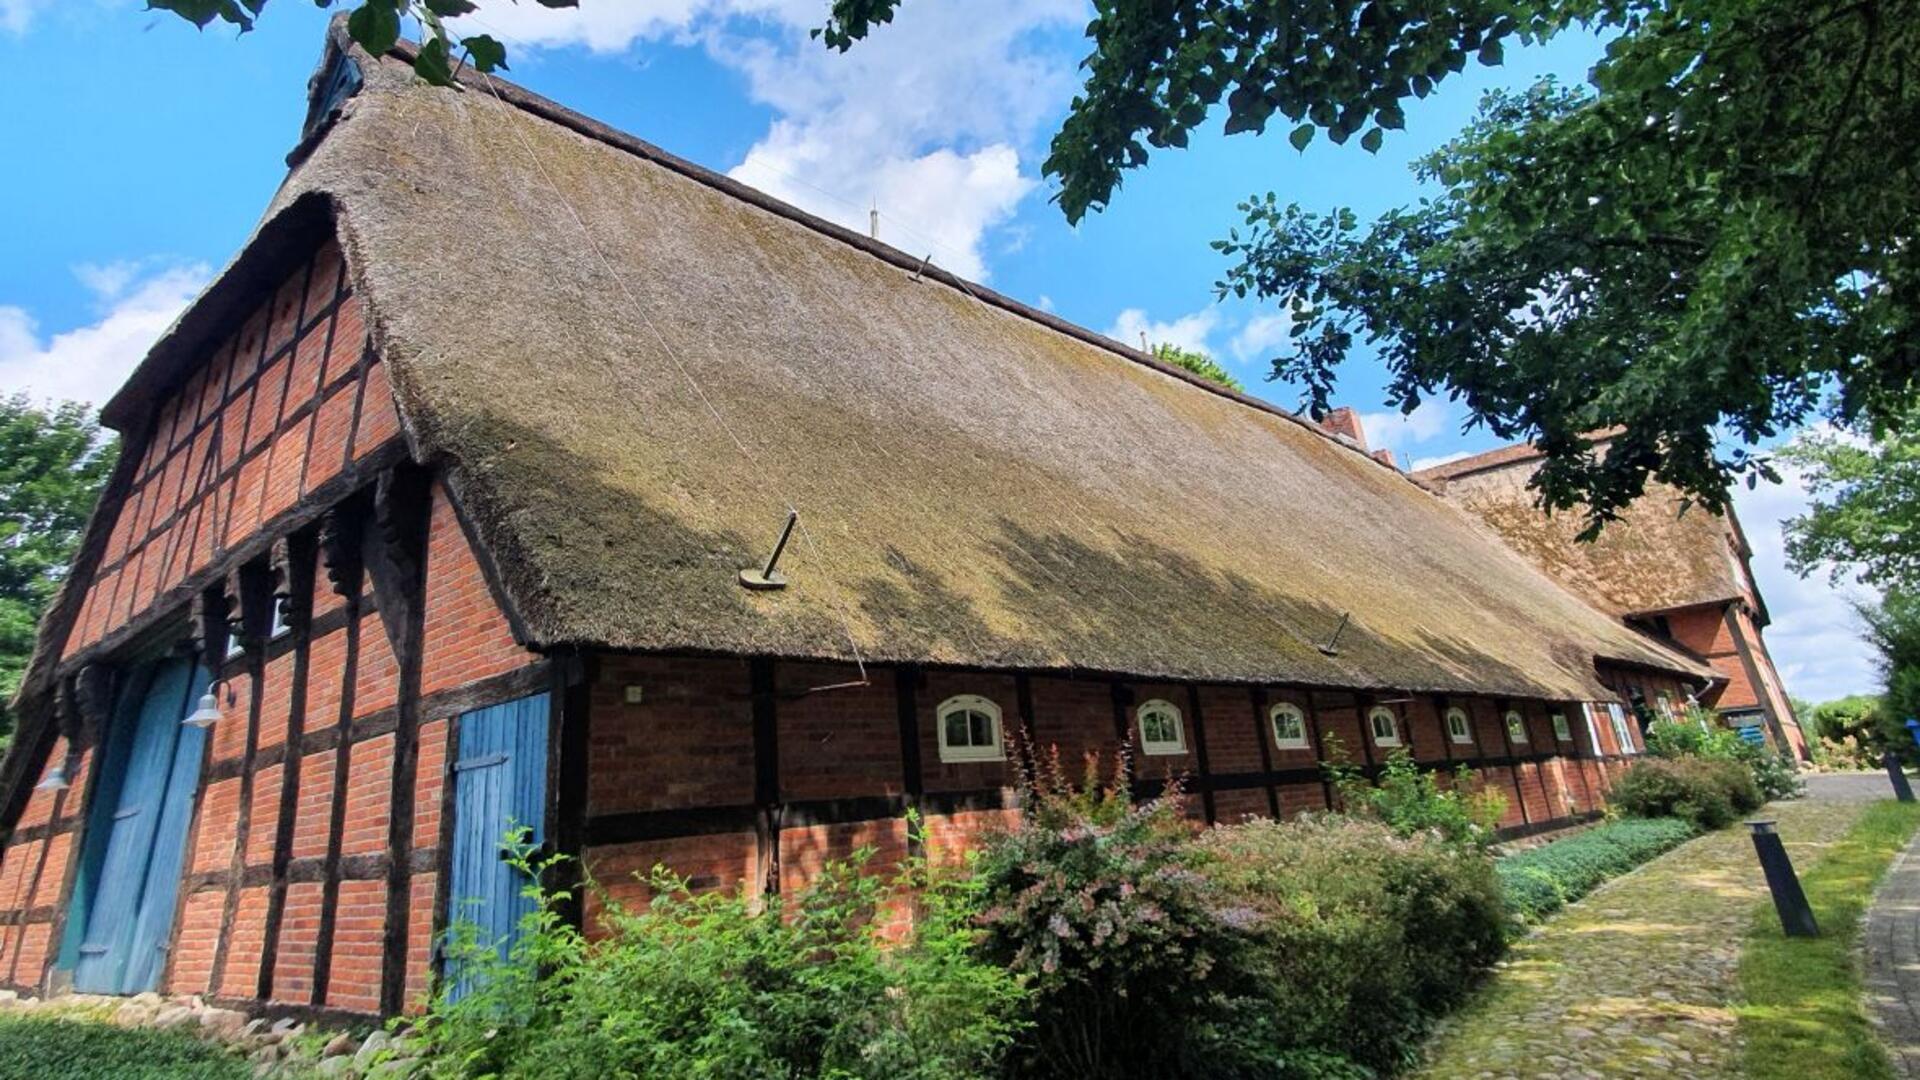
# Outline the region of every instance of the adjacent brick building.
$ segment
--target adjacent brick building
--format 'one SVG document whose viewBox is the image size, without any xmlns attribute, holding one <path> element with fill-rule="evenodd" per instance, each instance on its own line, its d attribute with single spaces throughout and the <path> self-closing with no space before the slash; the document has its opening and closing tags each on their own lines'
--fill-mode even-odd
<svg viewBox="0 0 1920 1080">
<path fill-rule="evenodd" d="M 1529 484 L 1541 457 L 1531 445 L 1515 445 L 1454 461 L 1414 474 L 1481 518 L 1512 546 L 1549 573 L 1608 612 L 1709 661 L 1722 678 L 1700 696 L 1731 725 L 1764 731 L 1766 740 L 1805 761 L 1808 745 L 1762 635 L 1770 616 L 1751 571 L 1751 548 L 1731 506 L 1722 516 L 1685 504 L 1679 490 L 1657 483 L 1591 543 L 1575 539 L 1584 524 L 1575 514 L 1548 516 L 1537 508 Z M 1645 716 L 1669 715 L 1685 702 L 1634 685 L 1629 691 Z"/>
<path fill-rule="evenodd" d="M 439 964 L 436 937 L 456 917 L 504 934 L 524 900 L 497 847 L 510 826 L 580 860 L 618 896 L 643 890 L 632 874 L 664 862 L 700 887 L 788 892 L 833 856 L 872 844 L 885 862 L 908 851 L 907 811 L 925 815 L 931 844 L 954 850 L 1016 814 L 1008 754 L 1019 737 L 1070 756 L 1132 747 L 1142 794 L 1185 776 L 1193 815 L 1217 822 L 1328 806 L 1321 768 L 1334 737 L 1366 768 L 1399 749 L 1436 768 L 1469 761 L 1511 797 L 1508 827 L 1533 830 L 1596 811 L 1620 760 L 1638 750 L 1624 688 L 1704 691 L 1711 667 L 1598 611 L 1484 533 L 1458 508 L 1309 423 L 957 278 L 512 87 L 468 72 L 463 93 L 416 84 L 403 57 L 367 58 L 333 32 L 289 179 L 241 255 L 156 346 L 103 414 L 126 447 L 26 677 L 18 738 L 0 770 L 0 984 L 31 991 L 166 989 L 274 1011 L 390 1014 L 420 1000 Z M 769 580 L 765 561 L 787 525 L 794 529 Z"/>
</svg>

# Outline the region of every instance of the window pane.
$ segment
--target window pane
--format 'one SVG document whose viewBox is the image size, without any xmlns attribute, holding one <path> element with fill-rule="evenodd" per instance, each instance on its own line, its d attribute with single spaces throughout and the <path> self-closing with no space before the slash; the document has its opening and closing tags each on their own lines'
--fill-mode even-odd
<svg viewBox="0 0 1920 1080">
<path fill-rule="evenodd" d="M 967 713 L 963 711 L 953 711 L 946 715 L 944 725 L 944 737 L 947 745 L 957 747 L 967 746 L 968 734 Z"/>
<path fill-rule="evenodd" d="M 981 748 L 989 748 L 993 745 L 992 724 L 990 717 L 978 712 L 968 712 L 971 727 L 972 745 Z"/>
</svg>

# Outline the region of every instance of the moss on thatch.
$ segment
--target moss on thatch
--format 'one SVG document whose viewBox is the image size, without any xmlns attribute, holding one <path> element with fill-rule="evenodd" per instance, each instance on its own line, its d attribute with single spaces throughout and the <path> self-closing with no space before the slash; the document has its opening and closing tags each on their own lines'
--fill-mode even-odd
<svg viewBox="0 0 1920 1080">
<path fill-rule="evenodd" d="M 443 460 L 534 642 L 838 658 L 1121 672 L 1143 676 L 1600 698 L 1595 657 L 1700 672 L 1557 586 L 1442 500 L 1300 421 L 935 272 L 916 276 L 912 261 L 506 87 L 470 80 L 462 93 L 420 86 L 389 58 L 290 177 L 275 210 L 317 192 L 330 201 L 414 443 L 424 458 Z M 779 593 L 746 593 L 734 576 L 764 558 L 791 502 L 805 523 L 781 565 L 793 585 Z M 1350 616 L 1335 657 L 1316 649 Z"/>
</svg>

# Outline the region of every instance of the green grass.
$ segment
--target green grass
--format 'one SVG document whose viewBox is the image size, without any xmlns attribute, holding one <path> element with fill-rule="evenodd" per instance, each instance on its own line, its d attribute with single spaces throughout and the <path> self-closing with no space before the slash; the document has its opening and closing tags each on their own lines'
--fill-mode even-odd
<svg viewBox="0 0 1920 1080">
<path fill-rule="evenodd" d="M 1757 1080 L 1848 1080 L 1892 1077 L 1890 1065 L 1874 1034 L 1864 1008 L 1862 978 L 1854 951 L 1874 886 L 1920 824 L 1920 805 L 1886 802 L 1871 806 L 1842 839 L 1812 868 L 1796 867 L 1822 933 L 1817 939 L 1785 938 L 1770 902 L 1759 910 L 1746 937 L 1738 972 L 1744 1003 L 1738 1007 L 1744 1074 Z"/>
<path fill-rule="evenodd" d="M 253 1071 L 244 1059 L 184 1033 L 121 1029 L 101 1022 L 78 1019 L 0 1015 L 0 1080 L 94 1080 L 108 1076 L 120 1080 L 250 1080 Z"/>
</svg>

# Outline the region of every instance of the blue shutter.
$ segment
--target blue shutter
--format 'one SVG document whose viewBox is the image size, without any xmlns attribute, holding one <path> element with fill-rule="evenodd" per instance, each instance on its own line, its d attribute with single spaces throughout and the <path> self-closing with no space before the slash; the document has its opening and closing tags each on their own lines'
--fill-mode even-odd
<svg viewBox="0 0 1920 1080">
<path fill-rule="evenodd" d="M 181 721 L 209 678 L 184 659 L 169 659 L 130 679 L 115 721 L 124 728 L 112 733 L 82 870 L 98 866 L 84 903 L 75 900 L 85 926 L 76 951 L 75 988 L 86 992 L 127 993 L 153 988 L 163 965 L 205 732 L 181 727 Z"/>
<path fill-rule="evenodd" d="M 534 908 L 533 901 L 522 894 L 527 879 L 501 858 L 502 842 L 511 828 L 530 828 L 529 843 L 544 844 L 549 696 L 544 693 L 465 714 L 461 718 L 454 767 L 454 831 L 449 916 L 450 924 L 471 923 L 482 942 L 491 944 L 503 954 L 510 947 L 521 918 Z M 457 972 L 448 972 L 455 980 L 455 996 L 465 990 Z"/>
</svg>

